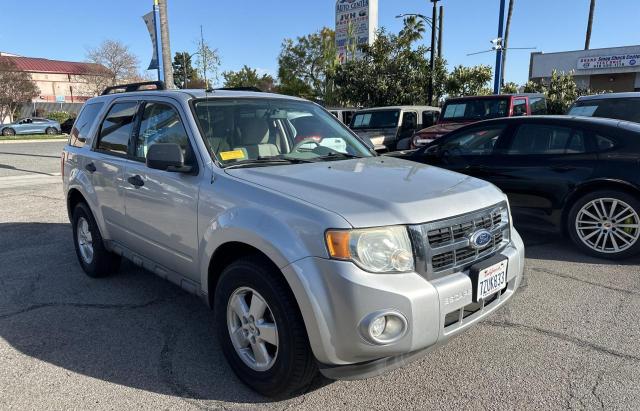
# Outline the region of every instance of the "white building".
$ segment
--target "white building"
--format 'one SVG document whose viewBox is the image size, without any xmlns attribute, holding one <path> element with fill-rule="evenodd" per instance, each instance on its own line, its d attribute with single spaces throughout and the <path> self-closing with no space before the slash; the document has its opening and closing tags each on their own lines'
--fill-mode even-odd
<svg viewBox="0 0 640 411">
<path fill-rule="evenodd" d="M 529 79 L 535 81 L 544 81 L 549 79 L 553 70 L 567 73 L 573 71 L 577 83 L 580 88 L 589 88 L 595 91 L 604 91 L 608 90 L 616 92 L 640 91 L 640 45 L 597 49 L 549 53 L 536 52 L 531 54 L 530 62 Z"/>
</svg>

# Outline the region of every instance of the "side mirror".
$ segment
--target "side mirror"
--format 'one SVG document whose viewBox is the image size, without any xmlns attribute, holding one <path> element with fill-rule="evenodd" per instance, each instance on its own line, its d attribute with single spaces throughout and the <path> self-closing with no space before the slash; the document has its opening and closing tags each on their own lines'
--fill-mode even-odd
<svg viewBox="0 0 640 411">
<path fill-rule="evenodd" d="M 146 158 L 146 164 L 148 168 L 161 170 L 165 171 L 187 173 L 192 171 L 192 167 L 184 165 L 184 156 L 180 145 L 173 143 L 157 143 L 149 146 Z"/>
</svg>

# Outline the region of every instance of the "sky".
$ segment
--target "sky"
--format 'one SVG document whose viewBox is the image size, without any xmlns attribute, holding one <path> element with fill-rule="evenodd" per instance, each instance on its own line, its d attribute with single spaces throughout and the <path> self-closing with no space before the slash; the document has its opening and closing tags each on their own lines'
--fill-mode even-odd
<svg viewBox="0 0 640 411">
<path fill-rule="evenodd" d="M 275 76 L 277 72 L 277 58 L 284 38 L 293 38 L 317 31 L 324 26 L 334 27 L 335 0 L 168 0 L 172 52 L 187 50 L 194 53 L 202 24 L 205 39 L 219 51 L 222 61 L 221 71 L 240 69 L 244 64 Z M 142 68 L 146 68 L 151 58 L 152 48 L 146 27 L 140 17 L 152 8 L 153 0 L 67 0 L 53 2 L 49 0 L 30 0 L 26 3 L 7 0 L 0 0 L 0 51 L 33 57 L 77 61 L 85 61 L 87 49 L 95 47 L 108 38 L 122 41 L 139 57 Z M 542 53 L 583 49 L 590 0 L 516 0 L 511 29 L 510 47 L 535 47 Z M 441 0 L 444 10 L 443 54 L 450 68 L 457 65 L 495 64 L 494 52 L 467 57 L 468 53 L 489 49 L 497 31 L 499 0 Z M 598 0 L 590 48 L 608 47 L 640 44 L 640 0 Z M 401 13 L 419 13 L 430 15 L 431 3 L 427 0 L 379 0 L 379 25 L 392 32 L 399 32 L 403 21 L 394 17 Z M 512 50 L 508 55 L 505 81 L 527 82 L 530 50 Z M 423 41 L 430 41 L 428 34 Z"/>
</svg>

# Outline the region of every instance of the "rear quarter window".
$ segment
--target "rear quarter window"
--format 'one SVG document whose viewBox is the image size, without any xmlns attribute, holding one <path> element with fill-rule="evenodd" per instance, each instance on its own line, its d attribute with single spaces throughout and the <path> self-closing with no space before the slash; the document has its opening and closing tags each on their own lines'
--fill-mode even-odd
<svg viewBox="0 0 640 411">
<path fill-rule="evenodd" d="M 95 123 L 98 115 L 104 105 L 104 102 L 98 102 L 85 105 L 75 122 L 71 131 L 69 141 L 69 145 L 76 147 L 83 147 L 89 136 L 89 132 Z"/>
</svg>

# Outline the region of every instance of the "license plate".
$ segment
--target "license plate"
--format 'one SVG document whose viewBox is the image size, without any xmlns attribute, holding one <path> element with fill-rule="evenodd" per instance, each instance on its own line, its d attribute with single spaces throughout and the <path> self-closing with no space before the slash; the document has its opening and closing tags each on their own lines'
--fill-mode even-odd
<svg viewBox="0 0 640 411">
<path fill-rule="evenodd" d="M 507 259 L 503 259 L 503 260 L 484 268 L 479 269 L 477 276 L 475 299 L 477 301 L 488 297 L 503 289 L 506 285 L 507 281 Z"/>
</svg>

